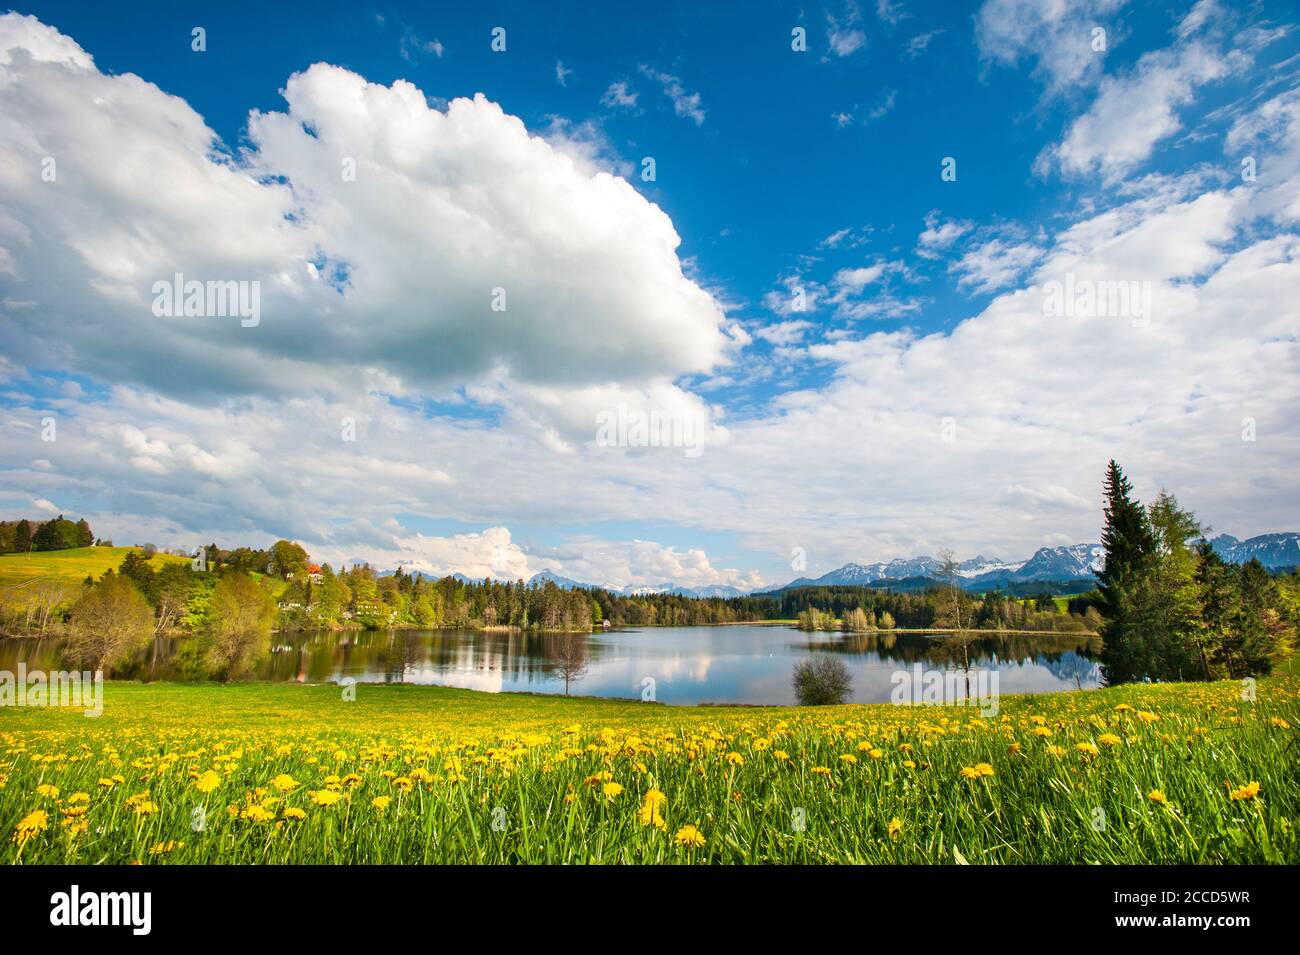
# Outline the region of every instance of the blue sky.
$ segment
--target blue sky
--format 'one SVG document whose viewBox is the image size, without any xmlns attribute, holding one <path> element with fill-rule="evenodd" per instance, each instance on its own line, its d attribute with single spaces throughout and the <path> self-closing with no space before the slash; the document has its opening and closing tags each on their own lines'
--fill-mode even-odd
<svg viewBox="0 0 1300 955">
<path fill-rule="evenodd" d="M 807 553 L 807 571 L 952 547 L 961 556 L 1027 557 L 1036 547 L 1096 539 L 1101 468 L 1115 454 L 1147 495 L 1167 486 L 1217 529 L 1241 536 L 1296 525 L 1294 244 L 1300 38 L 1288 3 L 895 3 L 656 5 L 653 10 L 519 3 L 463 11 L 321 3 L 311 13 L 251 5 L 24 5 L 0 29 L 13 123 L 0 127 L 0 155 L 16 170 L 61 161 L 55 182 L 9 175 L 0 192 L 12 214 L 0 231 L 5 438 L 0 504 L 8 511 L 85 513 L 113 536 L 185 547 L 195 539 L 256 542 L 288 535 L 326 558 L 511 575 L 544 569 L 607 583 L 773 583 L 799 575 L 790 554 Z M 255 328 L 195 323 L 162 327 L 138 306 L 154 281 L 183 270 L 200 279 L 262 281 L 266 316 Z M 1156 297 L 1145 324 L 1098 314 L 1062 327 L 1035 296 L 1066 271 L 1086 280 L 1147 282 Z M 593 422 L 621 407 L 705 422 L 703 453 L 603 443 Z M 498 285 L 512 296 L 508 320 L 470 316 Z M 66 436 L 43 447 L 35 423 L 52 411 Z M 356 153 L 362 171 L 356 183 L 325 173 Z M 470 97 L 454 121 L 429 118 Z M 206 51 L 191 49 L 193 27 L 206 30 Z M 940 178 L 944 157 L 956 160 L 955 182 Z M 346 419 L 358 422 L 356 441 L 338 437 Z"/>
</svg>

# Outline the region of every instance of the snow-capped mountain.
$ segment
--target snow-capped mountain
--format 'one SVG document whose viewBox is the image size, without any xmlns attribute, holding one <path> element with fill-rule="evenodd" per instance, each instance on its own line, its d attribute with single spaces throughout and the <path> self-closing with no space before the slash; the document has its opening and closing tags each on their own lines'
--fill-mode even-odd
<svg viewBox="0 0 1300 955">
<path fill-rule="evenodd" d="M 1093 578 L 1104 566 L 1104 552 L 1101 544 L 1084 543 L 1041 548 L 1024 561 L 1006 561 L 977 556 L 961 562 L 957 572 L 966 588 L 973 590 L 998 587 L 1009 583 L 1081 581 Z M 765 592 L 778 592 L 806 586 L 862 586 L 904 581 L 919 589 L 940 576 L 942 561 L 929 555 L 871 563 L 848 563 L 816 578 L 801 577 L 777 588 L 760 588 Z M 1268 569 L 1300 567 L 1300 532 L 1263 534 L 1243 541 L 1226 534 L 1211 539 L 1210 544 L 1227 563 L 1242 563 L 1256 558 Z M 728 585 L 682 586 L 669 582 L 652 585 L 607 586 L 580 582 L 545 570 L 528 579 L 529 586 L 544 586 L 549 580 L 562 589 L 603 589 L 623 596 L 674 594 L 692 597 L 738 597 L 750 592 Z M 456 574 L 457 579 L 468 582 L 469 578 Z"/>
<path fill-rule="evenodd" d="M 553 582 L 558 587 L 565 590 L 577 588 L 591 589 L 594 585 L 582 583 L 569 578 L 558 575 L 549 570 L 544 570 L 533 575 L 527 582 L 528 587 L 543 586 L 548 582 Z"/>
<path fill-rule="evenodd" d="M 1226 534 L 1218 535 L 1210 540 L 1211 547 L 1226 563 L 1244 563 L 1256 558 L 1267 568 L 1274 569 L 1300 566 L 1300 533 L 1285 532 L 1259 535 L 1243 541 Z"/>
<path fill-rule="evenodd" d="M 1022 561 L 1002 561 L 979 556 L 961 562 L 956 573 L 965 581 L 965 587 L 978 588 L 1012 582 L 1046 580 L 1061 581 L 1081 579 L 1093 576 L 1102 567 L 1102 549 L 1100 544 L 1077 544 L 1052 548 L 1040 548 L 1032 557 Z M 935 557 L 923 556 L 868 564 L 849 563 L 817 578 L 801 578 L 777 589 L 785 590 L 803 586 L 834 585 L 857 585 L 920 578 L 938 579 L 943 563 Z"/>
<path fill-rule="evenodd" d="M 602 589 L 624 596 L 638 596 L 652 594 L 673 594 L 699 598 L 712 597 L 721 597 L 725 598 L 742 596 L 747 592 L 729 585 L 709 585 L 693 588 L 680 586 L 670 582 L 653 585 L 631 585 L 624 587 L 604 586 L 576 581 L 545 570 L 534 575 L 527 582 L 529 586 L 544 586 L 548 581 L 553 582 L 562 589 Z"/>
<path fill-rule="evenodd" d="M 1101 544 L 1077 544 L 1052 548 L 1041 548 L 1011 574 L 1010 579 L 1018 581 L 1047 580 L 1070 580 L 1093 576 L 1104 567 L 1104 552 Z"/>
</svg>

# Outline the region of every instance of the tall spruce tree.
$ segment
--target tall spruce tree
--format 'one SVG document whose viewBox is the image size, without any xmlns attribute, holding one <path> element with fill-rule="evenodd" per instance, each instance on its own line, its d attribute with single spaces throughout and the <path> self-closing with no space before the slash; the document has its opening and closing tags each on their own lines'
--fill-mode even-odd
<svg viewBox="0 0 1300 955">
<path fill-rule="evenodd" d="M 1098 576 L 1102 611 L 1104 616 L 1102 666 L 1108 682 L 1115 683 L 1139 680 L 1150 675 L 1141 630 L 1135 625 L 1135 602 L 1144 583 L 1147 570 L 1156 550 L 1156 542 L 1146 511 L 1132 495 L 1132 486 L 1114 459 L 1109 462 L 1104 488 L 1106 502 L 1104 509 L 1105 524 L 1102 536 L 1105 564 Z"/>
</svg>

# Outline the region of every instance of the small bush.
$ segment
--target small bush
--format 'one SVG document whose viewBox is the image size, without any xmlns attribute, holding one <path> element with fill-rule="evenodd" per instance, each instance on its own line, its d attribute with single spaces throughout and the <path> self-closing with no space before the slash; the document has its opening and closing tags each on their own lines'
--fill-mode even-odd
<svg viewBox="0 0 1300 955">
<path fill-rule="evenodd" d="M 838 657 L 825 654 L 819 654 L 796 664 L 793 673 L 793 687 L 800 704 L 811 706 L 844 704 L 850 694 L 852 681 L 849 669 Z"/>
</svg>

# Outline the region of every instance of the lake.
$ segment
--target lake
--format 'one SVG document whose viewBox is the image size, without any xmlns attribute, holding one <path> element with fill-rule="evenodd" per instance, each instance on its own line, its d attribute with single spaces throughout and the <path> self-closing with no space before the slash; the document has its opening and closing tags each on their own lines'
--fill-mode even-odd
<svg viewBox="0 0 1300 955">
<path fill-rule="evenodd" d="M 853 678 L 852 702 L 889 703 L 898 672 L 961 675 L 967 660 L 972 670 L 996 672 L 1000 694 L 1042 693 L 1099 686 L 1095 641 L 1079 635 L 981 635 L 969 637 L 964 654 L 960 639 L 945 635 L 808 633 L 784 626 L 737 625 L 718 627 L 678 627 L 612 631 L 584 636 L 585 671 L 570 684 L 573 695 L 640 698 L 651 689 L 657 702 L 682 705 L 706 703 L 794 704 L 791 674 L 795 663 L 814 654 L 835 654 L 848 666 Z M 494 692 L 564 693 L 564 678 L 557 669 L 560 641 L 556 635 L 444 630 L 276 633 L 272 636 L 273 650 L 258 661 L 251 678 L 270 681 L 389 683 L 433 684 Z M 31 669 L 60 670 L 54 641 L 0 640 L 0 670 L 14 670 L 20 659 Z M 118 677 L 176 679 L 194 675 L 171 640 L 158 661 L 116 673 Z"/>
</svg>

